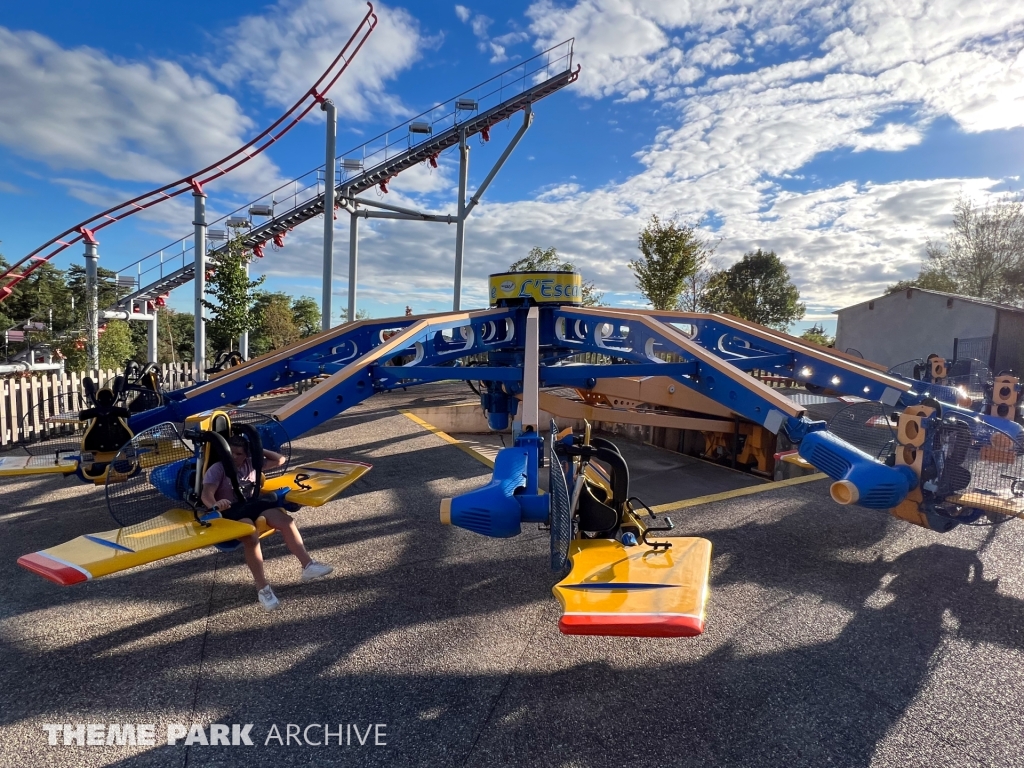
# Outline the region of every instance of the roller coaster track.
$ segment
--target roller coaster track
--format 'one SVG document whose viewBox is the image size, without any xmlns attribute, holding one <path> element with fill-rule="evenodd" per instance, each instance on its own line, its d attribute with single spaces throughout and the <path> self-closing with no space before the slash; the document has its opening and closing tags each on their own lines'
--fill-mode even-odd
<svg viewBox="0 0 1024 768">
<path fill-rule="evenodd" d="M 323 102 L 325 95 L 343 74 L 377 24 L 377 19 L 372 4 L 368 2 L 369 9 L 355 30 L 327 69 L 308 91 L 285 113 L 256 137 L 236 151 L 205 168 L 176 181 L 117 205 L 82 222 L 56 236 L 17 262 L 0 275 L 0 302 L 11 295 L 16 284 L 27 277 L 40 266 L 67 248 L 81 241 L 95 242 L 95 232 L 129 216 L 190 191 L 202 192 L 204 185 L 227 174 L 260 154 L 295 126 L 317 105 Z"/>
<path fill-rule="evenodd" d="M 458 144 L 462 133 L 468 137 L 481 134 L 486 138 L 493 127 L 535 102 L 574 82 L 579 75 L 579 67 L 572 69 L 573 39 L 569 39 L 414 117 L 342 155 L 337 186 L 339 202 L 376 187 L 385 192 L 387 182 L 400 173 L 422 162 L 435 164 L 439 153 Z M 243 246 L 261 256 L 266 243 L 283 244 L 284 235 L 299 224 L 324 214 L 324 194 L 319 180 L 325 169 L 322 165 L 299 178 L 217 220 L 221 222 L 261 201 L 280 208 L 281 197 L 291 197 L 285 210 L 246 232 L 241 239 Z M 139 288 L 121 299 L 113 310 L 130 310 L 134 304 L 153 300 L 194 279 L 194 257 L 190 255 L 186 237 L 118 271 L 119 275 L 137 275 Z M 469 97 L 474 103 L 498 102 L 489 108 L 466 112 L 457 106 Z M 227 242 L 209 250 L 208 256 L 215 264 L 218 254 L 227 250 Z M 429 133 L 411 133 L 409 127 L 428 125 Z M 179 245 L 182 253 L 165 257 L 165 252 Z M 360 168 L 354 173 L 346 166 L 356 160 Z"/>
</svg>

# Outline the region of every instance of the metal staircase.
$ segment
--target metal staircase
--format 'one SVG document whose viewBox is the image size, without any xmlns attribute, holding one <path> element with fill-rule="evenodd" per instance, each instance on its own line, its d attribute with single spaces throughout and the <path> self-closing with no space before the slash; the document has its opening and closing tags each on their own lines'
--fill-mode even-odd
<svg viewBox="0 0 1024 768">
<path fill-rule="evenodd" d="M 458 145 L 461 135 L 488 137 L 489 129 L 576 80 L 580 68 L 572 68 L 573 42 L 572 38 L 408 120 L 337 158 L 338 203 L 377 186 L 386 192 L 386 183 L 403 171 L 425 161 L 435 166 L 441 152 Z M 286 233 L 302 223 L 324 214 L 323 165 L 212 223 L 229 224 L 241 214 L 250 218 L 267 205 L 275 215 L 251 228 L 242 237 L 243 246 L 262 257 L 264 245 L 272 242 L 281 247 Z M 120 300 L 113 310 L 130 311 L 133 306 L 154 300 L 194 279 L 194 255 L 186 237 L 118 271 L 119 276 L 135 275 L 140 287 Z M 208 253 L 212 265 L 228 246 L 226 239 Z M 166 251 L 181 246 L 181 254 L 167 257 Z M 284 204 L 284 212 L 276 213 Z"/>
</svg>

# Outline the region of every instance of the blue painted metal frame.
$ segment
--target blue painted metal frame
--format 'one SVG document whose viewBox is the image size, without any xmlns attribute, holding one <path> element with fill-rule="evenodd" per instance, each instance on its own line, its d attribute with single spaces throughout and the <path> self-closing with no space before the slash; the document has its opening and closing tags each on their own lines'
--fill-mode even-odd
<svg viewBox="0 0 1024 768">
<path fill-rule="evenodd" d="M 567 307 L 556 310 L 554 320 L 563 322 L 558 335 L 560 343 L 570 347 L 577 353 L 595 353 L 643 363 L 644 369 L 653 364 L 653 373 L 667 375 L 691 389 L 715 401 L 723 404 L 742 416 L 775 432 L 784 424 L 795 433 L 807 430 L 808 426 L 799 424 L 806 419 L 784 415 L 775 406 L 753 388 L 745 387 L 707 362 L 694 358 L 691 352 L 671 339 L 666 333 L 641 322 L 627 322 L 617 315 L 602 317 L 593 310 L 582 313 Z M 672 363 L 656 363 L 655 353 L 675 353 L 685 360 L 689 370 L 679 373 L 672 372 Z M 611 324 L 611 332 L 598 339 L 598 329 Z M 781 353 L 766 350 L 761 357 Z"/>
<path fill-rule="evenodd" d="M 744 370 L 760 370 L 777 373 L 822 388 L 881 402 L 888 400 L 887 405 L 896 405 L 896 398 L 903 393 L 896 389 L 886 397 L 887 385 L 878 381 L 876 377 L 859 373 L 852 365 L 841 367 L 810 354 L 800 345 L 788 345 L 780 340 L 769 339 L 737 329 L 713 317 L 680 318 L 679 314 L 669 313 L 662 314 L 652 313 L 653 317 L 671 326 L 689 325 L 694 328 L 693 341 L 722 359 Z M 907 380 L 885 373 L 888 378 L 907 384 Z M 769 356 L 777 356 L 774 361 Z"/>
<path fill-rule="evenodd" d="M 181 421 L 190 415 L 235 402 L 316 375 L 336 375 L 355 365 L 349 376 L 311 400 L 304 412 L 291 415 L 282 422 L 290 436 L 296 437 L 377 392 L 448 379 L 484 380 L 489 390 L 514 395 L 522 391 L 522 340 L 525 336 L 526 307 L 510 307 L 431 318 L 414 317 L 365 322 L 272 363 L 229 372 L 220 379 L 173 393 L 165 406 L 133 416 L 129 426 L 137 432 L 164 421 Z M 616 315 L 576 315 L 569 307 L 541 306 L 541 385 L 591 388 L 600 377 L 665 375 L 729 407 L 745 417 L 776 431 L 784 420 L 768 418 L 775 407 L 752 389 L 743 387 L 671 340 L 666 334 L 641 323 L 626 324 Z M 784 366 L 795 356 L 791 352 L 768 349 L 740 360 L 732 356 L 739 370 Z M 405 332 L 419 322 L 424 326 L 399 347 L 359 368 L 362 357 L 386 342 L 384 332 Z M 586 353 L 605 355 L 617 362 L 611 365 L 562 365 L 567 358 Z M 462 357 L 488 355 L 488 365 L 455 368 L 454 364 Z M 640 350 L 677 354 L 683 362 L 669 363 Z M 616 332 L 598 338 L 598 327 L 611 325 Z M 794 433 L 807 429 L 794 424 Z"/>
</svg>

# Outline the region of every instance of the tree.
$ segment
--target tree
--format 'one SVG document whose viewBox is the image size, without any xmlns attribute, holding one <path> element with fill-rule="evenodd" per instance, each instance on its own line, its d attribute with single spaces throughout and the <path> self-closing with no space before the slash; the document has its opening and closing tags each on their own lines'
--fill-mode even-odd
<svg viewBox="0 0 1024 768">
<path fill-rule="evenodd" d="M 899 282 L 886 288 L 886 295 L 903 291 L 914 288 L 924 289 L 950 293 L 958 293 L 958 287 L 956 282 L 944 274 L 923 268 L 916 279 L 899 281 Z"/>
<path fill-rule="evenodd" d="M 292 310 L 292 299 L 288 294 L 281 292 L 261 292 L 255 295 L 254 311 L 258 319 L 256 327 L 249 335 L 250 356 L 257 356 L 273 350 L 279 349 L 299 339 L 301 331 L 295 320 Z"/>
<path fill-rule="evenodd" d="M 701 310 L 704 297 L 715 275 L 722 270 L 716 259 L 710 259 L 706 253 L 700 253 L 698 257 L 697 269 L 684 280 L 683 287 L 676 309 L 685 312 L 697 312 Z"/>
<path fill-rule="evenodd" d="M 115 369 L 123 367 L 126 360 L 131 359 L 136 351 L 131 336 L 131 332 L 126 321 L 116 320 L 109 320 L 99 338 L 99 364 L 102 369 Z"/>
<path fill-rule="evenodd" d="M 763 252 L 760 248 L 753 252 L 746 253 L 741 260 L 728 269 L 717 273 L 711 280 L 702 303 L 702 310 L 727 313 L 767 326 L 783 330 L 804 315 L 805 307 L 799 303 L 799 291 L 792 282 L 786 267 L 774 251 Z"/>
<path fill-rule="evenodd" d="M 357 309 L 356 314 L 356 321 L 364 320 L 370 318 L 370 315 L 368 311 L 364 309 Z M 339 311 L 340 317 L 340 323 L 343 324 L 348 322 L 348 312 L 347 307 L 342 309 Z"/>
<path fill-rule="evenodd" d="M 830 347 L 834 345 L 835 341 L 835 336 L 828 335 L 820 323 L 816 323 L 810 328 L 806 330 L 801 334 L 800 338 L 822 346 Z"/>
<path fill-rule="evenodd" d="M 0 303 L 0 333 L 14 325 L 14 319 L 4 311 L 5 306 Z M 10 266 L 1 253 L 0 255 L 0 271 L 6 271 Z"/>
<path fill-rule="evenodd" d="M 673 218 L 663 223 L 655 213 L 640 232 L 638 246 L 642 257 L 629 262 L 639 289 L 656 310 L 671 310 L 680 305 L 682 295 L 687 279 L 692 277 L 714 252 L 714 247 L 698 235 L 699 220 L 696 225 L 681 224 Z"/>
<path fill-rule="evenodd" d="M 572 262 L 560 260 L 555 247 L 544 249 L 533 247 L 527 257 L 514 262 L 509 268 L 509 272 L 555 271 L 574 272 L 578 271 Z M 603 293 L 596 291 L 594 281 L 583 280 L 581 291 L 581 305 L 586 306 L 602 306 Z"/>
<path fill-rule="evenodd" d="M 318 333 L 321 329 L 321 314 L 319 306 L 313 298 L 305 296 L 292 300 L 291 309 L 301 337 L 304 338 Z"/>
<path fill-rule="evenodd" d="M 261 327 L 270 345 L 270 350 L 280 349 L 298 340 L 301 332 L 288 305 L 280 302 L 275 302 L 266 307 L 261 322 Z"/>
<path fill-rule="evenodd" d="M 118 286 L 116 282 L 117 272 L 101 267 L 97 267 L 97 281 L 98 309 L 102 311 L 114 305 L 122 298 L 130 293 L 132 289 Z M 84 266 L 76 264 L 71 264 L 68 269 L 65 277 L 67 287 L 74 299 L 76 318 L 83 318 L 80 322 L 84 322 L 86 315 L 88 304 L 86 273 Z"/>
<path fill-rule="evenodd" d="M 17 283 L 11 296 L 3 302 L 5 313 L 16 322 L 23 322 L 30 318 L 49 323 L 52 311 L 53 319 L 53 331 L 59 333 L 69 326 L 74 319 L 71 312 L 72 296 L 65 281 L 65 273 L 49 263 L 44 263 L 25 279 Z"/>
<path fill-rule="evenodd" d="M 85 336 L 63 338 L 54 344 L 54 349 L 63 356 L 65 371 L 86 371 L 91 365 L 87 352 Z"/>
<path fill-rule="evenodd" d="M 947 279 L 957 293 L 1002 303 L 1024 304 L 1024 196 L 1003 196 L 980 208 L 961 194 L 955 202 L 953 223 L 944 243 L 927 242 L 926 249 L 928 260 L 922 271 L 922 277 L 927 272 Z"/>
<path fill-rule="evenodd" d="M 252 331 L 257 327 L 258 317 L 255 311 L 256 300 L 253 290 L 264 282 L 265 277 L 249 280 L 245 267 L 252 259 L 251 252 L 243 247 L 241 232 L 236 232 L 208 272 L 206 293 L 215 297 L 216 303 L 203 299 L 202 304 L 213 313 L 209 328 L 210 342 L 219 349 L 234 349 L 237 338 L 245 331 Z"/>
</svg>

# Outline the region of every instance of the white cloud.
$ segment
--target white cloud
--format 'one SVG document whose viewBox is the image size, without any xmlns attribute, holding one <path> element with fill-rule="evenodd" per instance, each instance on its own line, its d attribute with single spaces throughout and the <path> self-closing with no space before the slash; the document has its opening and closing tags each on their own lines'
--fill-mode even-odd
<svg viewBox="0 0 1024 768">
<path fill-rule="evenodd" d="M 516 29 L 502 35 L 492 38 L 488 35 L 488 30 L 493 23 L 493 19 L 483 14 L 473 14 L 466 6 L 456 5 L 456 14 L 462 23 L 468 23 L 474 35 L 478 39 L 477 48 L 482 52 L 491 54 L 490 63 L 500 63 L 509 60 L 507 48 L 530 39 L 529 33 Z"/>
<path fill-rule="evenodd" d="M 111 179 L 157 184 L 172 181 L 218 160 L 244 145 L 260 128 L 233 97 L 221 92 L 211 80 L 189 72 L 179 63 L 156 59 L 125 61 L 88 47 L 65 49 L 41 34 L 0 29 L 0 142 L 21 156 L 37 159 L 64 171 L 96 171 Z M 366 12 L 365 3 L 318 0 L 284 0 L 261 15 L 247 17 L 218 38 L 219 59 L 200 62 L 215 78 L 237 90 L 244 84 L 275 105 L 292 106 L 312 84 L 312 78 L 326 68 Z M 406 11 L 378 8 L 379 24 L 330 95 L 349 120 L 367 117 L 372 107 L 398 113 L 402 106 L 386 91 L 384 83 L 415 60 L 424 41 Z M 257 193 L 281 184 L 282 178 L 265 154 L 234 171 L 218 185 Z M 79 186 L 75 195 L 84 199 L 89 195 Z M 96 204 L 106 207 L 119 201 L 107 199 Z M 310 114 L 319 120 L 319 109 Z"/>
<path fill-rule="evenodd" d="M 281 106 L 291 106 L 311 85 L 311 74 L 325 71 L 366 13 L 366 3 L 332 0 L 282 0 L 261 14 L 245 17 L 223 35 L 224 56 L 206 64 L 217 79 L 233 89 L 245 85 L 267 100 Z M 330 97 L 348 119 L 366 119 L 374 109 L 399 114 L 404 110 L 398 100 L 387 92 L 385 84 L 417 60 L 425 43 L 419 32 L 418 24 L 405 10 L 376 5 L 378 23 L 347 70 L 330 92 Z"/>
<path fill-rule="evenodd" d="M 166 183 L 207 165 L 241 146 L 254 125 L 233 98 L 220 93 L 208 80 L 188 74 L 180 65 L 168 61 L 128 62 L 115 60 L 96 50 L 85 47 L 69 50 L 34 32 L 16 32 L 0 28 L 0 142 L 22 156 L 37 159 L 62 170 L 96 170 L 113 179 Z M 262 157 L 245 170 L 249 176 L 274 176 L 272 165 Z"/>
<path fill-rule="evenodd" d="M 598 199 L 640 223 L 651 212 L 676 211 L 693 221 L 712 211 L 721 221 L 722 253 L 731 259 L 756 246 L 775 248 L 790 264 L 807 301 L 822 308 L 873 295 L 892 282 L 917 273 L 926 238 L 940 236 L 958 188 L 977 193 L 993 188 L 998 179 L 966 179 L 842 185 L 801 194 L 785 192 L 776 180 L 789 178 L 820 154 L 843 149 L 898 152 L 920 143 L 932 120 L 947 115 L 968 133 L 1024 126 L 1024 5 L 1006 0 L 984 0 L 969 7 L 953 0 L 895 6 L 875 0 L 844 2 L 789 0 L 773 4 L 740 4 L 711 0 L 669 5 L 646 0 L 580 0 L 567 7 L 540 0 L 528 10 L 538 49 L 574 35 L 582 74 L 574 90 L 581 95 L 630 102 L 655 99 L 679 110 L 675 119 L 663 107 L 658 114 L 664 126 L 636 156 L 645 170 L 623 183 L 577 195 L 587 202 L 576 215 L 594 219 L 591 208 Z M 630 253 L 635 235 L 616 244 Z M 770 51 L 774 65 L 758 65 Z"/>
<path fill-rule="evenodd" d="M 493 23 L 492 19 L 482 14 L 479 14 L 473 17 L 470 25 L 474 35 L 480 38 L 485 38 L 487 35 L 487 28 Z"/>
</svg>

